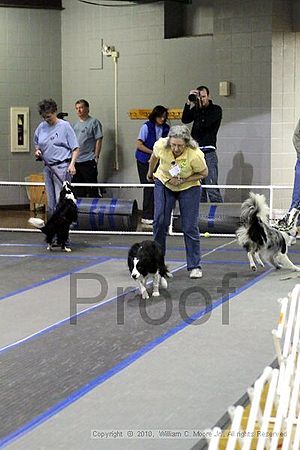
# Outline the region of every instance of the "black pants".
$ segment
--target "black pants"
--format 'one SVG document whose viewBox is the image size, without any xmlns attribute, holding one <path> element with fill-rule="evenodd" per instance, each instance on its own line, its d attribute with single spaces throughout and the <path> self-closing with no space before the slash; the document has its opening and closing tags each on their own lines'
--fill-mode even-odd
<svg viewBox="0 0 300 450">
<path fill-rule="evenodd" d="M 150 188 L 144 188 L 143 191 L 143 211 L 142 218 L 147 219 L 153 220 L 154 210 L 154 189 L 149 187 Z M 149 183 L 146 177 L 148 172 L 149 167 L 149 163 L 142 163 L 139 161 L 137 161 L 137 166 L 139 177 L 141 184 L 147 184 Z"/>
<path fill-rule="evenodd" d="M 75 163 L 76 173 L 73 177 L 72 180 L 73 183 L 97 183 L 98 181 L 97 179 L 98 175 L 97 164 L 95 160 L 91 160 L 83 162 Z M 76 196 L 80 198 L 81 197 L 88 197 L 95 198 L 99 197 L 99 189 L 96 187 L 83 187 L 74 187 L 74 191 Z"/>
</svg>

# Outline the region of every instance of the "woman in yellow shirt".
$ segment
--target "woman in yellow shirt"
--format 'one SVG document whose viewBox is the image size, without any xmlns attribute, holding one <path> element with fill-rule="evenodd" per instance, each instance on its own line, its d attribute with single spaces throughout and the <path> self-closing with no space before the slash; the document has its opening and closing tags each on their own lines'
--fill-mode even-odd
<svg viewBox="0 0 300 450">
<path fill-rule="evenodd" d="M 183 124 L 171 127 L 168 137 L 159 139 L 154 146 L 152 155 L 149 161 L 149 168 L 147 176 L 149 181 L 155 181 L 154 196 L 154 219 L 153 228 L 154 240 L 160 244 L 165 254 L 167 230 L 170 224 L 172 210 L 178 199 L 185 242 L 187 261 L 187 267 L 191 278 L 202 278 L 199 227 L 198 229 L 200 194 L 200 180 L 208 176 L 208 171 L 203 153 L 199 148 L 197 143 L 191 137 L 188 127 Z M 159 161 L 159 167 L 154 171 Z"/>
</svg>

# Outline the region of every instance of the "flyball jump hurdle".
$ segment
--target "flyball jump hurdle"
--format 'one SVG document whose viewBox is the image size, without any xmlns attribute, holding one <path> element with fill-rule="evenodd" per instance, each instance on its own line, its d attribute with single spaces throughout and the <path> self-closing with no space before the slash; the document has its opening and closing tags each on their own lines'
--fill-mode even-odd
<svg viewBox="0 0 300 450">
<path fill-rule="evenodd" d="M 138 208 L 136 200 L 126 200 L 114 198 L 77 198 L 78 214 L 78 221 L 77 225 L 74 229 L 98 231 L 136 231 L 138 222 Z"/>
<path fill-rule="evenodd" d="M 101 231 L 136 231 L 138 223 L 138 209 L 136 200 L 126 200 L 114 198 L 80 198 L 77 200 L 78 210 L 78 226 L 74 229 Z M 225 234 L 231 234 L 235 232 L 239 225 L 240 210 L 241 204 L 200 204 L 199 226 L 200 232 L 205 232 Z M 178 207 L 174 210 L 173 229 L 174 232 L 181 232 L 181 221 Z"/>
<path fill-rule="evenodd" d="M 208 233 L 225 234 L 234 234 L 240 223 L 241 203 L 222 203 L 212 204 L 208 203 L 200 204 L 199 223 L 199 228 L 201 233 L 210 232 Z M 180 215 L 178 206 L 176 207 L 174 212 L 173 227 L 173 232 L 182 232 Z"/>
</svg>

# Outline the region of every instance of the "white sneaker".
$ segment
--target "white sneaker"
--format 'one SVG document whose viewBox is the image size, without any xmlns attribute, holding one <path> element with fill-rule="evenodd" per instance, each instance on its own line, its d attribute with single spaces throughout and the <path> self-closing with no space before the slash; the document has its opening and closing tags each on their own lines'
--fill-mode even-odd
<svg viewBox="0 0 300 450">
<path fill-rule="evenodd" d="M 153 225 L 153 220 L 151 219 L 146 219 L 142 218 L 141 221 L 142 224 L 151 225 Z"/>
<path fill-rule="evenodd" d="M 191 270 L 190 274 L 190 278 L 194 279 L 198 278 L 202 278 L 202 270 L 199 268 L 195 268 Z"/>
</svg>

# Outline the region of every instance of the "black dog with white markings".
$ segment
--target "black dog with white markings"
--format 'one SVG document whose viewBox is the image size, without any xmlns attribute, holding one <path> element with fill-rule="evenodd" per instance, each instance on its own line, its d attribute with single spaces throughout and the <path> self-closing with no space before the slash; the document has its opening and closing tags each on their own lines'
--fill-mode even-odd
<svg viewBox="0 0 300 450">
<path fill-rule="evenodd" d="M 246 249 L 251 269 L 256 272 L 256 261 L 259 265 L 264 266 L 263 259 L 268 261 L 277 269 L 282 268 L 300 272 L 300 268 L 294 265 L 287 256 L 288 246 L 290 241 L 290 237 L 288 233 L 271 226 L 269 222 L 269 209 L 264 196 L 265 195 L 255 194 L 251 192 L 249 198 L 242 204 L 241 211 L 241 221 L 242 225 L 236 232 L 238 244 Z M 298 222 L 295 218 L 295 224 Z"/>
<path fill-rule="evenodd" d="M 150 298 L 146 289 L 146 280 L 148 275 L 153 275 L 153 291 L 152 296 L 159 296 L 159 288 L 160 284 L 163 288 L 167 288 L 168 284 L 165 277 L 172 278 L 173 276 L 168 270 L 165 264 L 164 257 L 161 247 L 157 242 L 150 240 L 146 240 L 139 243 L 135 243 L 130 249 L 128 253 L 128 265 L 131 276 L 138 283 L 141 295 L 143 299 Z"/>
<path fill-rule="evenodd" d="M 76 199 L 72 191 L 71 185 L 68 181 L 64 181 L 57 206 L 53 214 L 46 224 L 42 219 L 36 218 L 30 218 L 29 223 L 35 227 L 38 228 L 46 235 L 47 249 L 52 250 L 54 237 L 57 237 L 57 245 L 60 246 L 63 251 L 71 252 L 70 247 L 66 244 L 68 243 L 70 226 L 73 222 L 77 222 L 78 212 L 76 203 Z"/>
</svg>

